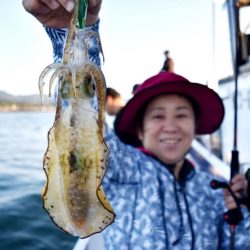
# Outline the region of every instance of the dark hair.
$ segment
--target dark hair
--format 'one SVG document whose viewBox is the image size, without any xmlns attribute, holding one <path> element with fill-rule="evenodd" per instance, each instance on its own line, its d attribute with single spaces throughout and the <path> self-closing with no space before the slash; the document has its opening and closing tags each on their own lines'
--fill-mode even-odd
<svg viewBox="0 0 250 250">
<path fill-rule="evenodd" d="M 106 98 L 109 96 L 113 97 L 111 98 L 116 98 L 121 96 L 119 92 L 118 92 L 114 89 L 110 87 L 107 87 L 106 90 Z"/>
<path fill-rule="evenodd" d="M 134 84 L 132 88 L 132 94 L 135 94 L 135 92 L 137 88 L 139 85 L 140 84 Z"/>
</svg>

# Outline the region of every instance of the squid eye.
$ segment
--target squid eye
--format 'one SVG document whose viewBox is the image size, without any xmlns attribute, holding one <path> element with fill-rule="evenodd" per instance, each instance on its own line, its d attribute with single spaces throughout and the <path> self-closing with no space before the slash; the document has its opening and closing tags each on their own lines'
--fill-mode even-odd
<svg viewBox="0 0 250 250">
<path fill-rule="evenodd" d="M 91 97 L 93 97 L 95 93 L 95 83 L 93 77 L 90 75 L 86 76 L 84 79 L 83 86 L 83 90 L 86 95 L 86 96 Z"/>
</svg>

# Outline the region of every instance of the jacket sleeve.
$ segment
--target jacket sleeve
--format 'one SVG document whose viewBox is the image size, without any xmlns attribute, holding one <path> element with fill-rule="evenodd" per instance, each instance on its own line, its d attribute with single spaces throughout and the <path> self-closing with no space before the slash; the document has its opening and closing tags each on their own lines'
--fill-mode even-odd
<svg viewBox="0 0 250 250">
<path fill-rule="evenodd" d="M 108 183 L 113 182 L 133 185 L 138 183 L 140 179 L 141 174 L 140 168 L 140 164 L 142 153 L 138 150 L 131 146 L 123 143 L 119 139 L 115 134 L 113 130 L 106 125 L 105 137 L 105 141 L 107 142 L 110 152 L 108 170 L 104 179 L 104 183 L 106 180 Z"/>
</svg>

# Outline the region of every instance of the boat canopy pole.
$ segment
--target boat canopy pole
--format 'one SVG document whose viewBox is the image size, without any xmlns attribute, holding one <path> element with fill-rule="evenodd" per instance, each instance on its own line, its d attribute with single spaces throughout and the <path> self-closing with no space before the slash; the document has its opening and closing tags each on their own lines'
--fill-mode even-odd
<svg viewBox="0 0 250 250">
<path fill-rule="evenodd" d="M 238 0 L 227 0 L 229 21 L 230 37 L 231 51 L 233 70 L 233 77 L 235 85 L 234 96 L 234 120 L 233 143 L 233 147 L 231 157 L 231 165 L 230 163 L 231 171 L 231 180 L 239 171 L 239 160 L 238 143 L 237 138 L 238 140 L 238 85 L 239 63 L 240 58 L 239 53 L 240 53 L 239 32 L 239 15 Z M 235 228 L 243 218 L 243 216 L 239 205 L 238 203 L 237 208 L 227 211 L 224 215 L 224 220 L 229 224 L 230 228 L 230 250 L 233 250 L 235 246 Z M 237 199 L 233 196 L 236 202 L 237 203 Z"/>
<path fill-rule="evenodd" d="M 239 54 L 240 50 L 239 44 L 239 9 L 237 5 L 237 0 L 228 0 L 227 5 L 228 3 L 228 11 L 229 23 L 230 35 L 231 53 L 232 59 L 233 73 L 233 77 L 235 86 L 234 95 L 234 116 L 233 139 L 233 147 L 231 161 L 231 178 L 236 174 L 239 172 L 239 164 L 238 141 L 237 139 L 238 135 L 238 85 L 239 63 L 240 58 Z"/>
<path fill-rule="evenodd" d="M 239 45 L 239 10 L 237 5 L 239 0 L 227 0 L 229 23 L 230 37 L 231 51 L 233 70 L 233 77 L 235 85 L 234 96 L 234 116 L 233 139 L 233 147 L 231 156 L 230 173 L 231 180 L 239 171 L 239 153 L 237 147 L 237 126 L 238 118 L 237 120 L 238 110 L 238 84 L 239 62 L 239 58 L 240 60 L 239 53 L 240 52 Z M 240 205 L 241 205 L 241 201 L 236 197 L 231 189 L 230 184 L 225 182 L 221 182 L 216 180 L 211 181 L 211 186 L 213 189 L 222 188 L 227 188 L 231 194 L 237 206 L 235 209 L 231 209 L 224 213 L 224 220 L 229 224 L 230 228 L 230 250 L 234 250 L 235 244 L 235 228 L 243 218 Z"/>
</svg>

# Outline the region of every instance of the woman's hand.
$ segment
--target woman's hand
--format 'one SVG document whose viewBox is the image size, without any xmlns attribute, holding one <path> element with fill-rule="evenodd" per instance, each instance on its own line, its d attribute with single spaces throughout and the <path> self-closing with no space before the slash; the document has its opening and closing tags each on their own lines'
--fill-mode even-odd
<svg viewBox="0 0 250 250">
<path fill-rule="evenodd" d="M 38 19 L 43 25 L 47 27 L 58 28 L 65 28 L 69 26 L 70 21 L 75 4 L 74 0 L 23 0 L 23 5 L 25 10 L 30 13 Z M 87 26 L 96 23 L 99 17 L 99 13 L 101 6 L 102 0 L 89 0 L 88 6 L 88 10 L 87 14 L 86 23 Z"/>
<path fill-rule="evenodd" d="M 236 174 L 232 179 L 230 183 L 230 186 L 232 190 L 237 198 L 243 198 L 247 191 L 247 181 L 244 175 L 242 174 Z M 226 207 L 230 210 L 236 208 L 237 206 L 232 196 L 228 190 L 229 189 L 224 189 L 224 198 Z"/>
</svg>

